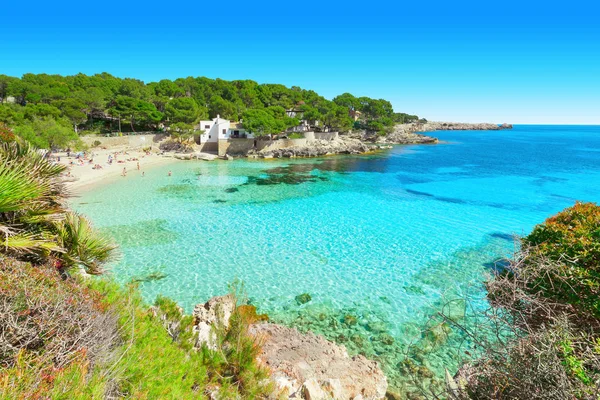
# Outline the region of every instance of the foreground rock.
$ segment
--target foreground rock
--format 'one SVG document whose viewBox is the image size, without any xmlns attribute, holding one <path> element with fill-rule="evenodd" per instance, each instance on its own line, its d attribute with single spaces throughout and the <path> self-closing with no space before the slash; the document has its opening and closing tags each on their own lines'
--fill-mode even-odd
<svg viewBox="0 0 600 400">
<path fill-rule="evenodd" d="M 193 311 L 194 323 L 193 330 L 195 338 L 195 347 L 200 348 L 205 343 L 209 349 L 216 350 L 216 334 L 213 328 L 217 326 L 228 326 L 230 318 L 234 311 L 236 306 L 234 297 L 231 295 L 212 297 L 207 303 L 196 305 Z"/>
<path fill-rule="evenodd" d="M 359 355 L 350 357 L 344 347 L 337 345 L 311 333 L 302 334 L 297 330 L 279 325 L 266 323 L 251 326 L 251 333 L 264 340 L 259 360 L 266 364 L 272 372 L 272 377 L 281 389 L 287 389 L 290 398 L 321 399 L 384 399 L 387 388 L 387 380 L 377 363 Z"/>
<path fill-rule="evenodd" d="M 314 157 L 336 154 L 360 154 L 368 152 L 372 149 L 359 139 L 344 137 L 340 137 L 334 140 L 315 140 L 310 142 L 304 146 L 295 146 L 274 150 L 265 150 L 257 151 L 251 150 L 247 155 L 251 157 L 272 158 Z"/>
<path fill-rule="evenodd" d="M 294 329 L 275 324 L 259 323 L 250 326 L 250 332 L 261 344 L 262 350 L 258 360 L 267 366 L 271 372 L 271 378 L 279 389 L 294 399 L 321 400 L 329 399 L 350 400 L 376 400 L 384 398 L 387 390 L 387 380 L 377 363 L 359 355 L 350 357 L 345 347 L 328 341 L 322 337 L 309 333 L 304 334 Z M 228 326 L 229 320 L 235 309 L 235 299 L 231 296 L 219 296 L 211 299 L 207 302 L 196 306 L 193 313 L 194 321 L 195 346 L 199 348 L 204 344 L 215 350 L 215 326 Z"/>
</svg>

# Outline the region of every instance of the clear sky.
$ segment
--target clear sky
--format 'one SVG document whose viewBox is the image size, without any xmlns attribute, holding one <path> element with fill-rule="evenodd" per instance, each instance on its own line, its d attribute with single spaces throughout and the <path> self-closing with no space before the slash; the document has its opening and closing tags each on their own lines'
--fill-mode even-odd
<svg viewBox="0 0 600 400">
<path fill-rule="evenodd" d="M 190 76 L 230 79 L 251 79 L 261 83 L 280 83 L 312 89 L 329 98 L 345 92 L 390 100 L 396 111 L 411 113 L 438 121 L 600 124 L 600 6 L 596 2 L 575 0 L 558 2 L 519 0 L 439 1 L 415 0 L 411 2 L 370 0 L 358 3 L 321 0 L 264 2 L 208 1 L 132 2 L 127 0 L 94 2 L 52 1 L 5 1 L 0 9 L 0 73 L 17 77 L 27 72 L 64 74 L 108 72 L 119 77 L 134 77 L 148 82 Z"/>
</svg>

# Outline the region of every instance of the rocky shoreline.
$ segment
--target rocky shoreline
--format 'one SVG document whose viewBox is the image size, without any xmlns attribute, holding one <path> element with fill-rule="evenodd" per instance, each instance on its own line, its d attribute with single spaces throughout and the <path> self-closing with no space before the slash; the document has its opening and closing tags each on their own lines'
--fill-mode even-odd
<svg viewBox="0 0 600 400">
<path fill-rule="evenodd" d="M 315 140 L 304 146 L 294 146 L 275 150 L 251 151 L 246 155 L 251 158 L 283 158 L 306 157 L 315 157 L 339 154 L 362 154 L 385 148 L 379 145 L 412 144 L 434 144 L 440 142 L 437 138 L 420 133 L 447 130 L 496 130 L 513 129 L 511 124 L 473 123 L 432 122 L 422 123 L 396 124 L 393 130 L 385 135 L 380 135 L 374 132 L 356 131 L 341 135 L 332 141 L 320 140 Z"/>
<path fill-rule="evenodd" d="M 338 154 L 361 154 L 373 151 L 368 145 L 358 139 L 342 136 L 330 141 L 324 140 L 315 140 L 310 142 L 304 146 L 294 146 L 273 150 L 261 150 L 263 151 L 250 150 L 247 155 L 250 158 L 263 158 L 267 159 L 274 158 L 313 157 L 324 156 Z"/>
<path fill-rule="evenodd" d="M 446 122 L 427 122 L 425 123 L 413 123 L 397 125 L 402 130 L 414 132 L 430 132 L 435 131 L 458 130 L 494 130 L 492 131 L 512 129 L 514 125 L 505 123 L 500 125 L 488 123 L 468 123 Z"/>
<path fill-rule="evenodd" d="M 387 144 L 391 145 L 396 144 L 434 144 L 438 142 L 437 138 L 417 133 L 415 127 L 410 124 L 397 124 L 391 132 L 385 135 L 380 135 L 374 132 L 360 131 L 352 132 L 346 135 L 348 137 L 359 140 L 364 143 L 383 144 Z"/>
<path fill-rule="evenodd" d="M 270 379 L 275 385 L 280 395 L 295 399 L 317 400 L 336 399 L 363 400 L 379 400 L 385 398 L 388 386 L 387 379 L 377 363 L 359 355 L 350 357 L 344 345 L 338 345 L 312 333 L 301 333 L 295 329 L 276 324 L 259 321 L 250 325 L 249 331 L 260 344 L 262 348 L 257 360 L 270 370 Z M 213 297 L 207 302 L 196 306 L 193 313 L 194 321 L 193 331 L 196 349 L 205 345 L 212 349 L 216 348 L 216 338 L 215 329 L 217 325 L 228 326 L 231 317 L 236 309 L 236 300 L 232 295 Z"/>
<path fill-rule="evenodd" d="M 355 131 L 340 135 L 332 140 L 312 140 L 302 145 L 284 147 L 277 149 L 270 148 L 261 150 L 251 149 L 241 156 L 252 158 L 270 159 L 308 157 L 319 157 L 340 154 L 363 154 L 391 147 L 391 145 L 426 144 L 435 144 L 439 142 L 438 138 L 422 134 L 428 132 L 450 130 L 497 130 L 512 129 L 512 125 L 508 124 L 499 125 L 488 123 L 428 122 L 424 123 L 396 124 L 392 131 L 384 135 L 375 132 Z M 212 160 L 218 157 L 206 153 L 194 152 L 191 147 L 186 153 L 175 153 L 174 157 L 181 159 L 197 159 Z M 167 150 L 172 150 L 163 142 L 160 149 Z M 228 159 L 233 159 L 232 155 L 228 154 L 221 158 Z"/>
</svg>

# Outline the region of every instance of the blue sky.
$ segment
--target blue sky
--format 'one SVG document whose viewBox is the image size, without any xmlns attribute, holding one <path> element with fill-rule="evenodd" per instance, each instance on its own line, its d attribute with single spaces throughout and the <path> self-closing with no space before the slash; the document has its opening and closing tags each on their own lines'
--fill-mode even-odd
<svg viewBox="0 0 600 400">
<path fill-rule="evenodd" d="M 263 83 L 280 83 L 312 89 L 329 98 L 345 92 L 390 100 L 397 111 L 415 113 L 431 120 L 477 122 L 548 123 L 600 124 L 600 7 L 591 1 L 574 1 L 558 3 L 535 1 L 416 1 L 409 3 L 372 1 L 359 3 L 322 1 L 241 3 L 235 2 L 133 2 L 108 0 L 101 2 L 12 2 L 3 5 L 0 41 L 0 73 L 15 76 L 30 72 L 67 74 L 108 72 L 119 77 L 134 77 L 147 81 L 192 76 L 231 79 L 250 79 Z"/>
</svg>

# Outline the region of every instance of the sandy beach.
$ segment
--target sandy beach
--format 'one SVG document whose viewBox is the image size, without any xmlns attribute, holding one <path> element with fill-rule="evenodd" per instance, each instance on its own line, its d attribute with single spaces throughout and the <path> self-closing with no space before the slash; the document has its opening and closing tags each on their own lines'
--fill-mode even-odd
<svg viewBox="0 0 600 400">
<path fill-rule="evenodd" d="M 65 180 L 69 189 L 73 195 L 79 194 L 99 184 L 106 183 L 114 179 L 124 179 L 135 174 L 140 175 L 154 167 L 178 161 L 177 159 L 152 152 L 148 153 L 142 151 L 116 147 L 108 149 L 94 149 L 85 153 L 85 157 L 79 157 L 81 161 L 77 158 L 77 152 L 72 152 L 69 157 L 66 152 L 56 153 L 52 155 L 56 162 L 67 166 L 68 170 L 65 176 Z M 109 156 L 113 161 L 109 163 Z M 124 168 L 126 173 L 123 177 Z"/>
</svg>

